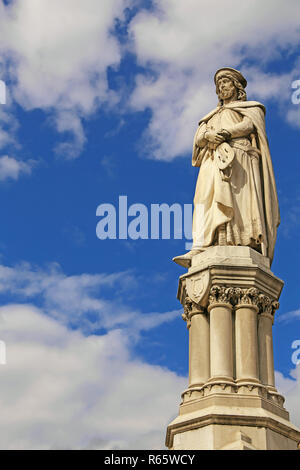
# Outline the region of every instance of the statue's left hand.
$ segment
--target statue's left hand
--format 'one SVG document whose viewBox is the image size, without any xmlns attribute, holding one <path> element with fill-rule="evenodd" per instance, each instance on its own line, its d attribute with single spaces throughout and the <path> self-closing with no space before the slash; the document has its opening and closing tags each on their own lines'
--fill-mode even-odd
<svg viewBox="0 0 300 470">
<path fill-rule="evenodd" d="M 231 134 L 228 130 L 224 129 L 220 129 L 222 130 L 218 131 L 218 135 L 219 135 L 225 138 L 225 140 L 230 140 L 231 138 Z"/>
</svg>

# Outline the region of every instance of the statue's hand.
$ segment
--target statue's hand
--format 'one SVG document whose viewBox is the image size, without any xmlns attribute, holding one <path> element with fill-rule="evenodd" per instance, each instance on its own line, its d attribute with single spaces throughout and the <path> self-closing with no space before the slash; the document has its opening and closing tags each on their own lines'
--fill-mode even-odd
<svg viewBox="0 0 300 470">
<path fill-rule="evenodd" d="M 206 131 L 204 135 L 205 139 L 210 143 L 215 145 L 213 146 L 216 146 L 224 142 L 226 138 L 225 136 L 215 131 Z"/>
<path fill-rule="evenodd" d="M 220 135 L 224 137 L 226 141 L 227 140 L 230 140 L 231 138 L 231 134 L 228 130 L 224 129 L 220 129 L 222 130 L 218 131 L 218 135 Z"/>
</svg>

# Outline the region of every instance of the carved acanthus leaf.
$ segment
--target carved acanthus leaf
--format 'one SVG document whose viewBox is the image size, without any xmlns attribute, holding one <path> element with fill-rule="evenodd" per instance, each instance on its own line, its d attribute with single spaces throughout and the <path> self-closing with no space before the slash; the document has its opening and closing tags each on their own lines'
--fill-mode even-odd
<svg viewBox="0 0 300 470">
<path fill-rule="evenodd" d="M 274 316 L 275 310 L 279 308 L 279 304 L 277 300 L 274 300 L 270 297 L 260 292 L 256 287 L 244 288 L 234 287 L 230 287 L 214 285 L 210 290 L 209 297 L 209 304 L 211 305 L 221 303 L 229 303 L 236 308 L 239 305 L 250 305 L 258 307 L 260 313 L 267 313 Z"/>
</svg>

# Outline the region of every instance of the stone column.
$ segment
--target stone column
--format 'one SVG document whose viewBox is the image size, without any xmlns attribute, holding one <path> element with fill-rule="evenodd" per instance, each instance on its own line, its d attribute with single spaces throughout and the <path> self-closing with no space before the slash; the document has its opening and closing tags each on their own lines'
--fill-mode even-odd
<svg viewBox="0 0 300 470">
<path fill-rule="evenodd" d="M 210 367 L 210 362 L 209 353 L 210 349 L 209 328 L 209 323 L 208 316 L 202 307 L 199 306 L 186 296 L 183 318 L 187 323 L 187 327 L 189 330 L 189 388 L 201 387 L 209 379 Z"/>
<path fill-rule="evenodd" d="M 221 286 L 213 286 L 210 291 L 208 311 L 210 315 L 210 362 L 211 366 L 210 373 L 210 382 L 227 382 L 232 383 L 233 379 L 233 352 L 232 329 L 232 306 L 229 300 L 229 290 Z"/>
<path fill-rule="evenodd" d="M 257 332 L 258 324 L 258 315 L 259 309 L 257 305 L 259 293 L 257 289 L 253 288 L 247 289 L 236 289 L 238 296 L 235 317 L 235 344 L 236 348 L 235 352 L 236 366 L 236 378 L 237 382 L 250 382 L 259 383 L 258 356 L 258 336 Z"/>
<path fill-rule="evenodd" d="M 259 316 L 258 334 L 259 352 L 259 360 L 260 378 L 261 382 L 269 388 L 275 390 L 274 362 L 273 351 L 273 342 L 272 327 L 274 319 L 274 312 L 279 306 L 278 302 L 275 302 L 266 296 L 264 296 L 261 303 L 262 307 L 262 312 Z"/>
</svg>

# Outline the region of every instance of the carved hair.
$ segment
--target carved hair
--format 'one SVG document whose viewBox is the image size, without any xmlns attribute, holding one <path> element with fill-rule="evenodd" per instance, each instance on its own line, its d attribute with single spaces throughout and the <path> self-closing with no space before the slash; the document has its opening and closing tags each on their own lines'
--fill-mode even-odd
<svg viewBox="0 0 300 470">
<path fill-rule="evenodd" d="M 234 77 L 229 73 L 225 75 L 224 75 L 232 81 L 237 91 L 237 100 L 242 101 L 246 101 L 247 99 L 247 95 L 245 90 L 241 83 Z M 219 99 L 218 106 L 222 106 L 223 105 L 223 101 L 220 97 L 219 89 L 218 87 L 218 83 L 217 81 L 216 88 L 216 92 L 218 96 Z"/>
</svg>

